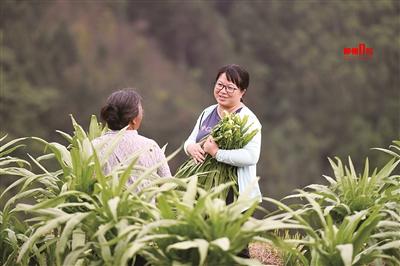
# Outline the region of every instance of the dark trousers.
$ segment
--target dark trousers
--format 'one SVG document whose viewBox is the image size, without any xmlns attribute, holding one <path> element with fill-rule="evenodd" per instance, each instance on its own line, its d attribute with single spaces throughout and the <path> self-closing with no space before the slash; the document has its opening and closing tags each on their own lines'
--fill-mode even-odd
<svg viewBox="0 0 400 266">
<path fill-rule="evenodd" d="M 146 265 L 147 261 L 144 259 L 145 258 L 139 255 L 136 255 L 136 258 L 134 266 L 142 266 Z"/>
<path fill-rule="evenodd" d="M 229 188 L 226 200 L 226 205 L 230 204 L 234 202 L 234 192 L 232 188 Z"/>
<path fill-rule="evenodd" d="M 227 205 L 230 204 L 234 202 L 234 192 L 232 188 L 229 188 L 228 195 L 227 193 L 226 203 Z M 238 255 L 240 257 L 245 258 L 249 258 L 249 251 L 247 246 L 246 248 L 241 251 Z"/>
</svg>

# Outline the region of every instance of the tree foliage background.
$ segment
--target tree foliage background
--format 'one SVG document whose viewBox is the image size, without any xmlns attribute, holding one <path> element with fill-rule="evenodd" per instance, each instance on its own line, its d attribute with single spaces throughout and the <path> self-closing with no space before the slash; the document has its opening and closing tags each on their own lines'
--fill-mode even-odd
<svg viewBox="0 0 400 266">
<path fill-rule="evenodd" d="M 228 62 L 244 65 L 250 71 L 251 83 L 244 102 L 256 113 L 263 125 L 263 143 L 258 169 L 263 194 L 273 197 L 282 197 L 293 189 L 312 183 L 322 183 L 322 174 L 330 174 L 327 157 L 350 155 L 359 167 L 366 154 L 379 164 L 382 160 L 370 147 L 387 147 L 393 139 L 400 137 L 400 2 L 395 0 L 369 1 L 257 1 L 72 1 L 1 1 L 0 88 L 0 134 L 14 138 L 22 136 L 38 136 L 49 140 L 62 141 L 55 130 L 72 131 L 69 114 L 73 114 L 79 123 L 87 125 L 91 114 L 98 114 L 107 96 L 115 90 L 127 87 L 137 88 L 144 98 L 145 117 L 140 131 L 144 135 L 154 139 L 162 146 L 168 142 L 167 154 L 177 149 L 189 134 L 201 109 L 213 103 L 212 88 L 217 69 Z M 368 60 L 344 60 L 342 51 L 344 47 L 356 47 L 361 42 L 374 49 L 374 56 Z M 182 152 L 169 163 L 173 170 L 184 161 L 185 156 Z M 31 146 L 28 151 L 33 152 L 38 147 Z M 8 183 L 1 178 L 0 187 Z"/>
</svg>

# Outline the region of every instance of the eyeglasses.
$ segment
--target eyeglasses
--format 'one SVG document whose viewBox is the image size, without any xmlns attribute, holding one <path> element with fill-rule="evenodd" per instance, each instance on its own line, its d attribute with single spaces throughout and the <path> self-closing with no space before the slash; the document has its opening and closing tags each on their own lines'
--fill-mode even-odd
<svg viewBox="0 0 400 266">
<path fill-rule="evenodd" d="M 225 88 L 227 93 L 230 94 L 234 93 L 235 90 L 238 90 L 238 88 L 234 86 L 230 85 L 226 85 L 221 82 L 216 82 L 215 86 L 215 90 L 216 88 L 217 92 L 219 92 L 223 89 Z"/>
</svg>

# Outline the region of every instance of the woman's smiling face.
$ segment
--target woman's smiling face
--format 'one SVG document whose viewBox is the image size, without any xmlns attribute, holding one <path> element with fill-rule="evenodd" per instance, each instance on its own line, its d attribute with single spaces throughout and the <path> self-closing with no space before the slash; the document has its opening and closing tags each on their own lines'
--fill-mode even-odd
<svg viewBox="0 0 400 266">
<path fill-rule="evenodd" d="M 228 80 L 226 74 L 222 73 L 217 80 L 214 86 L 214 96 L 217 102 L 220 106 L 225 108 L 228 109 L 232 108 L 240 104 L 241 100 L 242 97 L 246 90 L 242 90 L 236 85 L 232 82 Z"/>
</svg>

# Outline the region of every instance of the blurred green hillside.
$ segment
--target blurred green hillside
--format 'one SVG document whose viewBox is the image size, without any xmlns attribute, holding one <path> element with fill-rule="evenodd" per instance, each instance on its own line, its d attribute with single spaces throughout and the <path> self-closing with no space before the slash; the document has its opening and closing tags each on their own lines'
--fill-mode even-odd
<svg viewBox="0 0 400 266">
<path fill-rule="evenodd" d="M 392 140 L 400 137 L 400 1 L 367 1 L 176 1 L 5 1 L 1 2 L 1 30 L 0 135 L 8 133 L 11 139 L 22 136 L 37 136 L 49 140 L 62 141 L 55 129 L 72 132 L 69 114 L 73 114 L 80 124 L 87 125 L 91 114 L 98 114 L 106 98 L 112 91 L 127 87 L 137 88 L 144 98 L 145 116 L 141 130 L 141 134 L 155 139 L 162 146 L 168 142 L 167 154 L 177 149 L 189 134 L 201 109 L 213 103 L 212 88 L 217 68 L 228 63 L 237 63 L 247 67 L 251 76 L 251 83 L 245 101 L 263 123 L 263 137 L 262 152 L 258 168 L 263 193 L 271 197 L 281 197 L 294 189 L 310 183 L 322 183 L 321 174 L 330 174 L 327 157 L 351 155 L 357 166 L 367 154 L 375 162 L 383 162 L 380 153 L 369 151 L 371 147 L 387 147 Z M 374 49 L 373 57 L 367 60 L 344 60 L 343 47 L 357 47 L 361 41 Z M 185 156 L 182 151 L 170 164 L 173 170 L 184 161 Z M 7 184 L 2 177 L 0 186 Z"/>
</svg>

